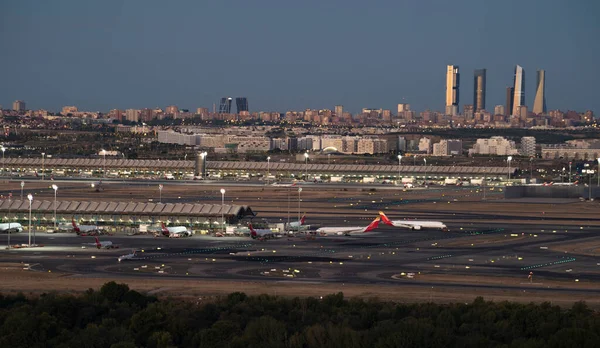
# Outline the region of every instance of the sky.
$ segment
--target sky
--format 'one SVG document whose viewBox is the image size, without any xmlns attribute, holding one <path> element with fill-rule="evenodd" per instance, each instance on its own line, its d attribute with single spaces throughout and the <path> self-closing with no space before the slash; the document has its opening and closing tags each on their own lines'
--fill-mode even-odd
<svg viewBox="0 0 600 348">
<path fill-rule="evenodd" d="M 593 110 L 600 115 L 599 83 L 600 27 L 597 16 L 600 11 L 600 0 L 514 0 L 492 1 L 470 0 L 305 0 L 299 1 L 249 0 L 114 0 L 92 1 L 70 0 L 2 0 L 0 4 L 0 105 L 10 109 L 14 100 L 25 100 L 28 109 L 59 111 L 64 105 L 75 105 L 81 110 L 106 112 L 111 109 L 177 106 L 184 109 L 209 108 L 223 96 L 247 96 L 250 111 L 279 111 L 330 108 L 341 103 L 345 110 L 355 113 L 364 107 L 396 110 L 397 103 L 408 103 L 416 110 L 444 110 L 446 64 L 459 65 L 461 74 L 460 106 L 473 103 L 473 69 L 487 68 L 487 110 L 505 102 L 505 89 L 512 84 L 515 64 L 523 66 L 526 73 L 526 105 L 533 106 L 537 69 L 546 69 L 546 96 L 548 109 Z"/>
</svg>

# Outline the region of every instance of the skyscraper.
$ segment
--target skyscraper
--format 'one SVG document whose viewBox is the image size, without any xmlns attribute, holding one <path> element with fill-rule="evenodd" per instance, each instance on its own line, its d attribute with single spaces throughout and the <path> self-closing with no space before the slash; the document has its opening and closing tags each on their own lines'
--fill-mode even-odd
<svg viewBox="0 0 600 348">
<path fill-rule="evenodd" d="M 17 101 L 13 102 L 13 110 L 16 111 L 25 111 L 26 109 L 25 102 L 20 100 L 15 100 Z"/>
<path fill-rule="evenodd" d="M 459 87 L 460 81 L 459 66 L 449 65 L 447 66 L 446 83 L 446 115 L 458 115 L 459 95 Z"/>
<path fill-rule="evenodd" d="M 486 86 L 486 69 L 476 69 L 474 72 L 474 89 L 473 106 L 475 111 L 485 110 Z"/>
<path fill-rule="evenodd" d="M 520 65 L 516 65 L 515 69 L 514 78 L 514 86 L 513 84 L 514 91 L 512 115 L 519 115 L 518 110 L 518 106 L 525 106 L 525 74 L 524 70 Z"/>
<path fill-rule="evenodd" d="M 506 101 L 505 112 L 505 116 L 510 116 L 512 113 L 513 108 L 514 88 L 512 87 L 507 87 L 506 92 Z"/>
<path fill-rule="evenodd" d="M 343 105 L 336 105 L 335 108 L 335 112 L 336 116 L 341 117 L 343 116 Z"/>
<path fill-rule="evenodd" d="M 248 106 L 248 102 L 246 97 L 238 97 L 236 98 L 236 102 L 237 112 L 238 114 L 243 111 L 249 111 Z"/>
<path fill-rule="evenodd" d="M 534 103 L 533 108 L 533 113 L 538 114 L 546 114 L 547 110 L 546 108 L 545 91 L 545 70 L 537 70 L 537 78 L 536 91 Z"/>
<path fill-rule="evenodd" d="M 221 99 L 219 109 L 219 113 L 221 114 L 226 113 L 224 114 L 229 114 L 231 111 L 232 98 L 230 97 L 224 97 L 222 98 Z"/>
</svg>

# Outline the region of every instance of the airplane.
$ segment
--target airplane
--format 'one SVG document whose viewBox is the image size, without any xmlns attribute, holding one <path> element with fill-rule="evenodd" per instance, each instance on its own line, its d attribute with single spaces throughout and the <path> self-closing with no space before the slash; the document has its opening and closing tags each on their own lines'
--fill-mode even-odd
<svg viewBox="0 0 600 348">
<path fill-rule="evenodd" d="M 299 221 L 290 222 L 287 227 L 290 230 L 300 230 L 301 228 L 305 223 L 306 218 L 304 214 Z"/>
<path fill-rule="evenodd" d="M 162 234 L 165 236 L 171 237 L 172 238 L 187 237 L 192 235 L 191 231 L 190 231 L 184 226 L 180 226 L 166 227 L 164 223 L 161 222 L 161 226 Z"/>
<path fill-rule="evenodd" d="M 391 226 L 408 228 L 412 230 L 420 230 L 423 228 L 431 228 L 440 229 L 445 232 L 449 231 L 447 227 L 443 222 L 437 221 L 428 221 L 406 220 L 396 220 L 392 221 L 380 210 L 379 214 L 383 222 L 388 225 Z"/>
<path fill-rule="evenodd" d="M 316 233 L 323 236 L 328 235 L 341 235 L 350 236 L 351 234 L 364 233 L 369 232 L 377 228 L 380 221 L 380 217 L 376 217 L 367 227 L 322 227 L 316 230 Z"/>
<path fill-rule="evenodd" d="M 118 246 L 113 244 L 111 241 L 104 241 L 100 242 L 98 238 L 99 237 L 95 237 L 95 243 L 86 243 L 86 245 L 91 245 L 96 246 L 97 249 L 103 249 L 101 248 L 108 249 L 118 248 Z"/>
<path fill-rule="evenodd" d="M 251 223 L 249 223 L 248 226 L 250 230 L 250 234 L 253 239 L 257 239 L 261 240 L 273 238 L 275 237 L 272 230 L 270 229 L 260 229 L 256 230 L 253 228 Z"/>
<path fill-rule="evenodd" d="M 0 223 L 0 232 L 5 233 L 13 233 L 22 232 L 23 228 L 21 224 L 19 223 Z"/>
<path fill-rule="evenodd" d="M 82 234 L 96 233 L 100 233 L 101 229 L 98 226 L 94 225 L 80 225 L 78 226 L 74 219 L 72 219 L 72 223 L 74 231 L 79 235 Z"/>
<path fill-rule="evenodd" d="M 275 183 L 271 184 L 271 186 L 280 187 L 293 187 L 297 186 L 298 182 L 295 182 L 290 184 L 280 183 Z"/>
<path fill-rule="evenodd" d="M 136 259 L 136 251 L 134 250 L 133 249 L 132 253 L 124 255 L 118 257 L 118 262 L 121 262 L 127 260 L 132 260 Z"/>
</svg>

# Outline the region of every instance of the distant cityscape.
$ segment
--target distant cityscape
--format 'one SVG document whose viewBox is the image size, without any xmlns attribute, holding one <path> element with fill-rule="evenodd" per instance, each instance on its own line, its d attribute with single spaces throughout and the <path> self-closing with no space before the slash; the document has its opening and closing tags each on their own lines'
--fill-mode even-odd
<svg viewBox="0 0 600 348">
<path fill-rule="evenodd" d="M 460 109 L 460 71 L 458 65 L 447 65 L 446 77 L 445 110 L 441 112 L 432 110 L 416 111 L 411 109 L 410 103 L 398 103 L 396 111 L 375 107 L 364 107 L 360 113 L 354 115 L 345 111 L 343 105 L 335 105 L 334 109 L 273 111 L 250 111 L 248 97 L 235 97 L 235 113 L 233 109 L 233 97 L 224 97 L 210 107 L 199 107 L 195 110 L 185 109 L 172 104 L 166 108 L 120 109 L 113 109 L 107 112 L 91 111 L 82 111 L 76 106 L 65 106 L 58 112 L 43 110 L 27 110 L 25 101 L 19 100 L 14 102 L 11 110 L 2 110 L 2 116 L 18 116 L 41 117 L 52 119 L 59 117 L 85 118 L 122 123 L 148 123 L 154 121 L 195 119 L 204 122 L 220 121 L 232 124 L 249 122 L 303 124 L 309 125 L 334 126 L 443 127 L 464 128 L 477 127 L 512 128 L 577 127 L 595 125 L 594 113 L 590 110 L 547 110 L 545 91 L 546 72 L 538 69 L 534 93 L 533 108 L 529 108 L 526 103 L 525 72 L 524 68 L 518 65 L 514 69 L 513 85 L 506 88 L 506 101 L 504 105 L 495 105 L 492 110 L 486 103 L 486 77 L 487 69 L 476 69 L 473 74 L 473 93 L 472 104 L 464 104 Z"/>
</svg>

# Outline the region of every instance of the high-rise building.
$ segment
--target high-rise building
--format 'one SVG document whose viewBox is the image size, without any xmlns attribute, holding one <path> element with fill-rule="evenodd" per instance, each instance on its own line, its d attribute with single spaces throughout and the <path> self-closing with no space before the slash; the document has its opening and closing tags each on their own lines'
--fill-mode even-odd
<svg viewBox="0 0 600 348">
<path fill-rule="evenodd" d="M 398 115 L 402 115 L 405 111 L 410 111 L 410 104 L 402 103 L 397 105 L 397 109 Z"/>
<path fill-rule="evenodd" d="M 496 105 L 494 109 L 494 115 L 504 115 L 505 113 L 505 106 L 501 105 Z"/>
<path fill-rule="evenodd" d="M 448 140 L 444 139 L 439 142 L 433 145 L 433 156 L 443 156 L 462 155 L 462 140 L 452 139 Z"/>
<path fill-rule="evenodd" d="M 13 102 L 13 110 L 16 111 L 24 111 L 26 110 L 26 106 L 24 101 L 19 100 L 15 100 L 17 101 Z"/>
<path fill-rule="evenodd" d="M 227 114 L 231 113 L 231 109 L 232 99 L 231 97 L 223 97 L 220 102 L 219 109 L 219 113 L 222 114 L 224 113 Z"/>
<path fill-rule="evenodd" d="M 521 143 L 520 154 L 524 156 L 535 156 L 536 154 L 536 141 L 535 137 L 527 136 L 521 138 Z"/>
<path fill-rule="evenodd" d="M 505 112 L 505 116 L 508 116 L 512 114 L 514 99 L 513 101 L 514 95 L 514 88 L 512 87 L 507 87 L 506 92 L 506 101 Z"/>
<path fill-rule="evenodd" d="M 139 122 L 140 111 L 135 109 L 127 109 L 125 113 L 126 115 L 126 120 L 128 121 L 135 122 Z"/>
<path fill-rule="evenodd" d="M 336 116 L 341 117 L 343 116 L 343 105 L 336 105 L 334 109 L 335 111 Z"/>
<path fill-rule="evenodd" d="M 546 106 L 545 93 L 545 70 L 537 70 L 537 78 L 536 91 L 534 103 L 533 108 L 533 113 L 538 114 L 546 114 L 547 110 Z"/>
<path fill-rule="evenodd" d="M 460 76 L 459 71 L 459 66 L 449 65 L 447 66 L 446 83 L 446 115 L 458 115 L 459 95 Z"/>
<path fill-rule="evenodd" d="M 525 105 L 525 74 L 524 70 L 520 65 L 516 65 L 515 69 L 514 78 L 514 86 L 513 84 L 514 91 L 512 115 L 518 115 L 517 110 L 519 106 Z"/>
<path fill-rule="evenodd" d="M 473 106 L 475 111 L 485 110 L 486 96 L 486 69 L 476 69 L 474 72 L 474 89 Z"/>
<path fill-rule="evenodd" d="M 174 117 L 174 118 L 178 118 L 177 117 L 179 113 L 179 109 L 178 107 L 174 105 L 169 105 L 171 106 L 167 106 L 165 112 L 168 115 L 170 115 Z"/>
<path fill-rule="evenodd" d="M 239 114 L 244 111 L 249 111 L 247 98 L 245 97 L 237 97 L 236 100 L 237 113 Z"/>
</svg>

